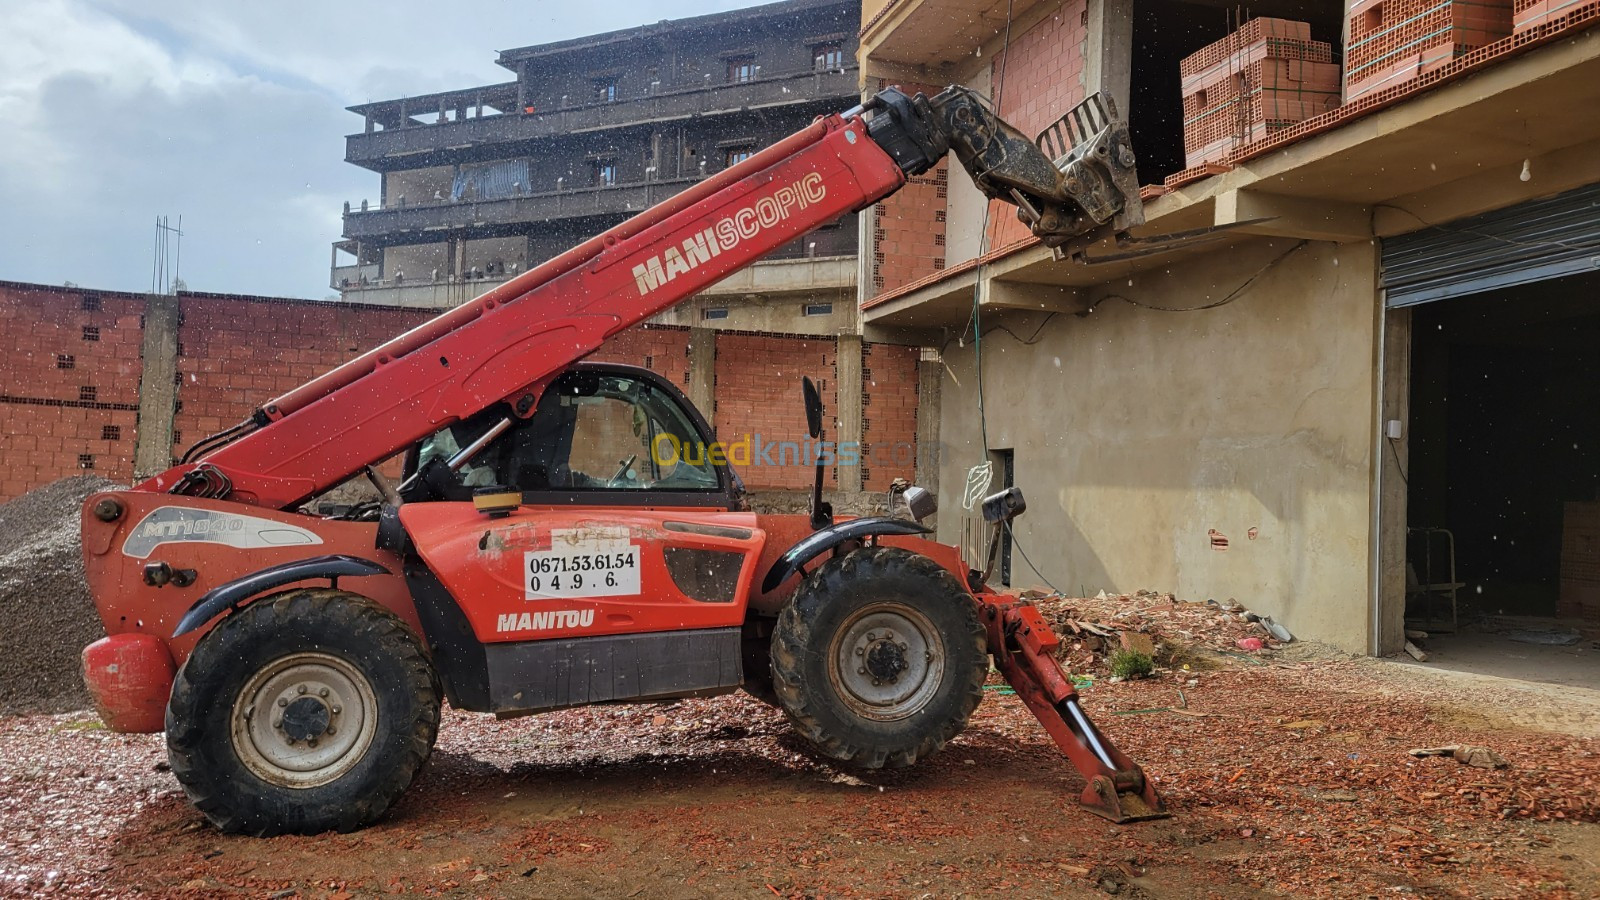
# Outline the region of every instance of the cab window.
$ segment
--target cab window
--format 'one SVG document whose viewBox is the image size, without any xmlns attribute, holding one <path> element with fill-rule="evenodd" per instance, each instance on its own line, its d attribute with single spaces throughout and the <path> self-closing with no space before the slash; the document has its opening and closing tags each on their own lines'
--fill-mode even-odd
<svg viewBox="0 0 1600 900">
<path fill-rule="evenodd" d="M 533 417 L 517 423 L 465 462 L 446 482 L 452 499 L 464 499 L 477 487 L 502 483 L 524 491 L 715 491 L 721 487 L 707 440 L 673 395 L 650 382 L 626 375 L 578 371 L 562 376 L 546 391 Z M 495 409 L 437 432 L 419 446 L 416 465 L 419 471 L 436 459 L 443 464 L 506 416 L 503 410 Z"/>
</svg>

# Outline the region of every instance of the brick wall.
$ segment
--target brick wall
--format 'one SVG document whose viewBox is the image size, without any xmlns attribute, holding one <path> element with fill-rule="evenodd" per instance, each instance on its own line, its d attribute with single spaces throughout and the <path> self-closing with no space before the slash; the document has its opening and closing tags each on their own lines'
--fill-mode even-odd
<svg viewBox="0 0 1600 900">
<path fill-rule="evenodd" d="M 930 171 L 911 179 L 897 192 L 874 206 L 874 231 L 872 237 L 872 283 L 869 296 L 897 288 L 943 269 L 945 265 L 946 219 L 949 162 L 947 158 Z M 894 84 L 907 94 L 924 93 L 931 96 L 942 90 L 942 86 L 910 83 Z M 877 91 L 891 86 L 891 82 L 879 78 Z"/>
<path fill-rule="evenodd" d="M 991 81 L 1000 97 L 999 115 L 1031 138 L 1085 98 L 1084 80 L 1088 33 L 1086 0 L 1071 0 L 1020 36 L 1014 35 L 1007 53 L 992 64 Z M 1030 236 L 1030 230 L 1016 218 L 1014 206 L 997 201 L 990 201 L 988 248 L 997 248 Z"/>
<path fill-rule="evenodd" d="M 186 295 L 179 300 L 183 318 L 178 340 L 179 408 L 175 419 L 174 456 L 201 438 L 245 419 L 261 405 L 389 339 L 433 317 L 425 310 L 214 295 Z"/>
<path fill-rule="evenodd" d="M 717 401 L 714 420 L 718 440 L 731 443 L 748 435 L 759 435 L 763 444 L 784 441 L 799 443 L 807 440 L 801 384 L 802 375 L 817 381 L 826 410 L 824 421 L 825 440 L 837 440 L 837 428 L 832 421 L 838 410 L 835 371 L 837 343 L 832 339 L 777 336 L 720 331 L 717 336 L 714 391 Z M 795 464 L 793 454 L 780 465 L 777 448 L 770 452 L 774 465 L 756 464 L 735 467 L 750 489 L 806 489 L 813 483 L 813 466 Z M 824 484 L 837 485 L 837 468 L 831 468 Z"/>
<path fill-rule="evenodd" d="M 0 339 L 8 351 L 0 357 L 0 434 L 5 450 L 0 476 L 0 500 L 7 500 L 42 484 L 68 475 L 92 473 L 123 481 L 131 477 L 141 363 L 140 358 L 142 300 L 141 296 L 0 282 Z"/>
<path fill-rule="evenodd" d="M 0 359 L 0 446 L 7 464 L 0 471 L 0 502 L 86 468 L 124 483 L 131 480 L 137 432 L 144 296 L 0 282 L 0 337 L 12 351 Z M 245 419 L 261 403 L 285 392 L 429 318 L 421 310 L 214 294 L 181 295 L 174 455 L 204 436 Z M 725 441 L 745 432 L 762 434 L 763 441 L 801 441 L 806 437 L 799 377 L 809 375 L 819 382 L 829 409 L 828 440 L 837 440 L 836 341 L 828 337 L 718 332 L 714 374 L 715 410 L 703 410 Z M 916 350 L 870 343 L 864 347 L 864 442 L 915 444 Z M 594 360 L 646 366 L 689 392 L 689 329 L 672 327 L 638 327 L 618 336 L 593 356 Z M 788 459 L 784 465 L 738 467 L 750 488 L 802 490 L 810 486 L 811 468 Z M 910 466 L 869 466 L 863 473 L 866 487 L 880 491 L 897 475 L 910 476 Z M 57 357 L 71 357 L 70 368 L 57 368 Z"/>
<path fill-rule="evenodd" d="M 885 491 L 896 477 L 913 480 L 915 471 L 917 423 L 919 348 L 899 345 L 867 343 L 863 345 L 863 458 L 862 485 L 864 490 Z"/>
</svg>

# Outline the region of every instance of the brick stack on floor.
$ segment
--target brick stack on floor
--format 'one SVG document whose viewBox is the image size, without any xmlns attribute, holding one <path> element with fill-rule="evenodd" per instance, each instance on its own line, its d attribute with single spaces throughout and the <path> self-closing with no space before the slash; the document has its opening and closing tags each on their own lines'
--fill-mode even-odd
<svg viewBox="0 0 1600 900">
<path fill-rule="evenodd" d="M 1560 581 L 1557 613 L 1558 617 L 1578 619 L 1600 625 L 1600 502 L 1566 502 L 1564 512 L 1560 566 Z"/>
<path fill-rule="evenodd" d="M 1339 105 L 1339 66 L 1333 62 L 1330 44 L 1311 40 L 1308 23 L 1272 18 L 1256 18 L 1227 37 L 1185 58 L 1181 63 L 1187 166 L 1191 168 L 1223 160 L 1237 147 L 1265 138 Z"/>
<path fill-rule="evenodd" d="M 1348 42 L 1346 47 L 1344 102 L 1348 103 L 1376 91 L 1402 84 L 1444 66 L 1478 48 L 1510 36 L 1512 29 L 1512 0 L 1359 0 L 1350 8 Z M 1565 0 L 1547 0 L 1549 6 Z"/>
</svg>

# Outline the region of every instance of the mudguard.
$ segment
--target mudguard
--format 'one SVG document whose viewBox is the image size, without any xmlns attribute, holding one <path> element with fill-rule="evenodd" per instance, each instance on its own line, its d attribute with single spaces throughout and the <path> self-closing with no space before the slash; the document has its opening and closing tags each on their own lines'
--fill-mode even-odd
<svg viewBox="0 0 1600 900">
<path fill-rule="evenodd" d="M 796 543 L 777 560 L 768 571 L 762 585 L 763 592 L 771 592 L 814 558 L 847 541 L 869 536 L 912 535 L 931 533 L 931 529 L 910 520 L 882 516 L 851 519 L 817 531 Z"/>
<path fill-rule="evenodd" d="M 377 563 L 352 556 L 339 554 L 313 557 L 272 566 L 223 584 L 202 595 L 180 620 L 173 634 L 174 639 L 195 630 L 222 612 L 244 600 L 273 588 L 312 578 L 335 579 L 342 576 L 358 576 L 391 574 L 387 568 Z"/>
</svg>

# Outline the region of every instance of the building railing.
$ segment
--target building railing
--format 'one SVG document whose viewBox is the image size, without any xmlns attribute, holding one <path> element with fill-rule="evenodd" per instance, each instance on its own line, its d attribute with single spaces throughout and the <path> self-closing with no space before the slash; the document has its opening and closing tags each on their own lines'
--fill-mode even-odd
<svg viewBox="0 0 1600 900">
<path fill-rule="evenodd" d="M 475 145 L 540 139 L 642 123 L 737 111 L 750 107 L 815 102 L 838 96 L 842 101 L 858 96 L 856 68 L 850 67 L 763 76 L 744 82 L 710 83 L 673 88 L 642 97 L 523 112 L 502 113 L 405 126 L 348 135 L 346 161 L 356 164 L 427 151 L 458 150 Z"/>
</svg>

